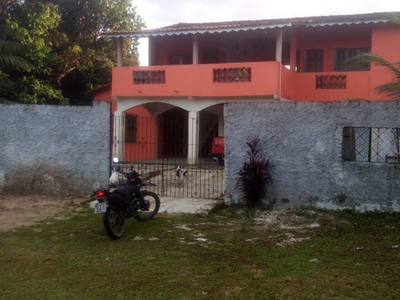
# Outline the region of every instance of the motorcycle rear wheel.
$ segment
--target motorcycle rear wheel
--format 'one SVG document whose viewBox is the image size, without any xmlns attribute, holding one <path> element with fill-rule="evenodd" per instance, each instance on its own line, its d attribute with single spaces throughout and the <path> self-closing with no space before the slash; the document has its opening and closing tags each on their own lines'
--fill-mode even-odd
<svg viewBox="0 0 400 300">
<path fill-rule="evenodd" d="M 139 221 L 144 221 L 151 220 L 158 213 L 160 206 L 160 200 L 157 194 L 154 193 L 149 191 L 143 191 L 142 194 L 144 201 L 144 206 L 146 207 L 140 207 L 137 212 L 132 216 Z M 140 206 L 141 204 L 139 201 L 138 205 Z"/>
<path fill-rule="evenodd" d="M 104 214 L 103 219 L 103 224 L 106 232 L 109 236 L 109 237 L 113 239 L 117 239 L 121 238 L 124 234 L 125 230 L 125 220 L 123 217 L 123 212 L 119 207 L 112 205 L 107 208 L 107 210 Z"/>
</svg>

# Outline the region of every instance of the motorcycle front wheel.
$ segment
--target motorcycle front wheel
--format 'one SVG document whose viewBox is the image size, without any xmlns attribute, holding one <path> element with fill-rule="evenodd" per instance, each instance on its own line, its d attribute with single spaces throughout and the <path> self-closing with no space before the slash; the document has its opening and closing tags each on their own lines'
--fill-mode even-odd
<svg viewBox="0 0 400 300">
<path fill-rule="evenodd" d="M 107 210 L 104 214 L 103 218 L 103 222 L 106 233 L 113 239 L 117 239 L 121 238 L 124 234 L 125 230 L 125 220 L 123 217 L 123 212 L 119 207 L 111 205 L 107 209 Z"/>
<path fill-rule="evenodd" d="M 143 191 L 145 192 L 141 192 L 143 197 L 144 201 L 143 203 L 139 202 L 138 204 L 139 208 L 137 212 L 132 216 L 139 221 L 146 221 L 151 219 L 158 213 L 160 206 L 160 200 L 157 194 L 154 193 L 149 191 Z"/>
</svg>

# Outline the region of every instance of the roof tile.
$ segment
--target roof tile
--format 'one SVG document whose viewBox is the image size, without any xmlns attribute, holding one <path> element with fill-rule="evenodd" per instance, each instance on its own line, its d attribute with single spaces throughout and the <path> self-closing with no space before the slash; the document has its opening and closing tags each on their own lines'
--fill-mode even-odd
<svg viewBox="0 0 400 300">
<path fill-rule="evenodd" d="M 146 36 L 182 34 L 187 34 L 224 31 L 237 30 L 261 29 L 268 27 L 290 27 L 294 25 L 315 26 L 335 25 L 380 22 L 386 22 L 394 16 L 400 17 L 400 12 L 381 12 L 377 13 L 346 15 L 318 16 L 310 17 L 274 19 L 256 20 L 250 20 L 219 22 L 191 23 L 179 23 L 160 28 L 134 31 L 114 31 L 102 32 L 100 36 L 118 36 L 122 35 L 133 36 Z"/>
</svg>

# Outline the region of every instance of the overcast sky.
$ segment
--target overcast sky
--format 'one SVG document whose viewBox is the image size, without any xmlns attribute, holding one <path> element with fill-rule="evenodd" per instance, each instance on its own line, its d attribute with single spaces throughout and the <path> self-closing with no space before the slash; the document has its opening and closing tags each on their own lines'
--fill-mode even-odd
<svg viewBox="0 0 400 300">
<path fill-rule="evenodd" d="M 183 22 L 188 22 L 192 23 L 201 22 L 270 19 L 299 17 L 353 14 L 358 14 L 363 13 L 400 11 L 400 0 L 332 0 L 328 1 L 320 0 L 212 0 L 133 0 L 133 4 L 136 8 L 137 13 L 145 20 L 148 29 L 152 29 Z M 143 39 L 139 48 L 139 52 L 141 65 L 147 65 L 147 39 Z"/>
</svg>

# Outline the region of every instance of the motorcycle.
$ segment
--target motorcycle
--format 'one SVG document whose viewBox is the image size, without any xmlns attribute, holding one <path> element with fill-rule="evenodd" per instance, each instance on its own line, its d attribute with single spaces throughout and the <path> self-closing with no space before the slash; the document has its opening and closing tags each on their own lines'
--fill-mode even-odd
<svg viewBox="0 0 400 300">
<path fill-rule="evenodd" d="M 149 182 L 143 181 L 139 173 L 132 168 L 127 172 L 121 172 L 118 167 L 114 165 L 119 161 L 114 158 L 113 170 L 110 180 L 110 184 L 117 183 L 115 188 L 104 188 L 95 192 L 98 202 L 95 206 L 94 211 L 95 214 L 103 214 L 103 223 L 106 233 L 113 239 L 119 239 L 124 235 L 125 229 L 125 219 L 132 217 L 139 221 L 146 221 L 152 219 L 157 214 L 160 207 L 160 200 L 157 194 L 153 192 L 145 190 L 141 190 L 142 187 L 151 186 L 157 186 Z M 116 181 L 120 172 L 125 178 L 117 182 Z"/>
</svg>

